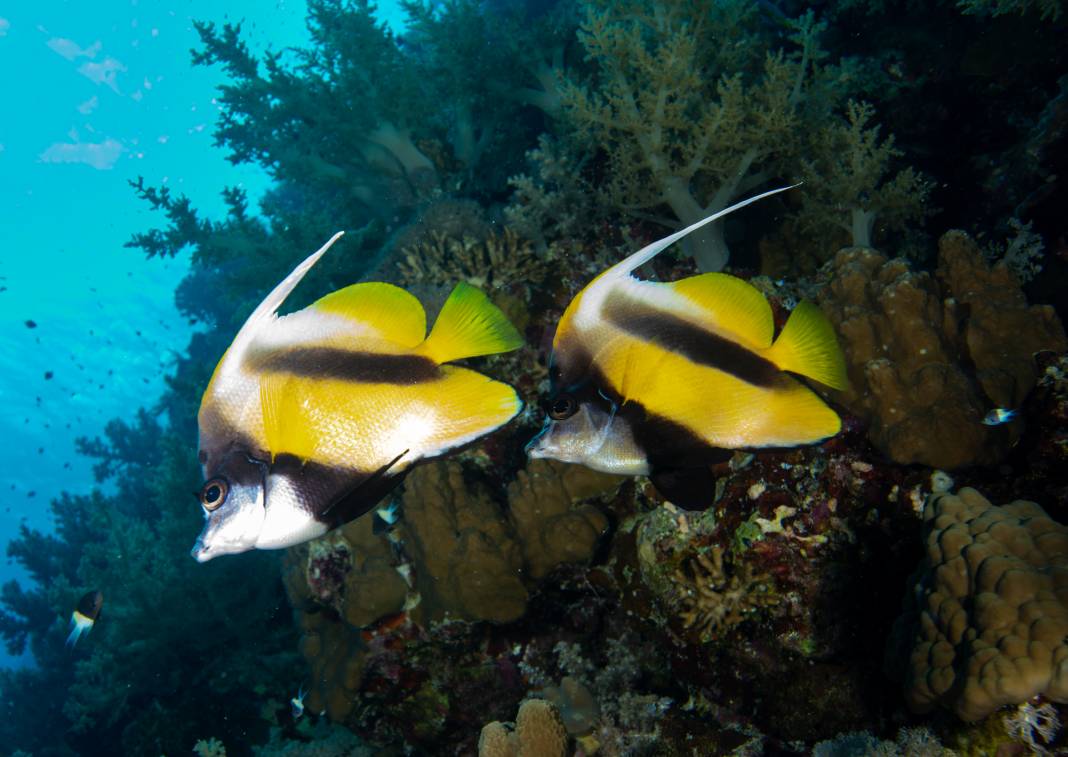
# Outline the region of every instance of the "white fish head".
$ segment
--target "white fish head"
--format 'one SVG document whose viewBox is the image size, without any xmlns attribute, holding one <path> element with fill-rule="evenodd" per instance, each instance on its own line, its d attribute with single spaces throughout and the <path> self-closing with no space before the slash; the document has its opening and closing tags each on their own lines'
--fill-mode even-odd
<svg viewBox="0 0 1068 757">
<path fill-rule="evenodd" d="M 198 496 L 207 521 L 192 550 L 192 556 L 200 563 L 221 555 L 241 553 L 255 548 L 264 525 L 266 512 L 265 503 L 266 479 L 268 472 L 268 464 L 239 450 L 233 450 L 224 456 L 218 465 L 205 465 L 205 470 L 210 473 Z"/>
<path fill-rule="evenodd" d="M 593 397 L 581 397 L 565 392 L 556 395 L 549 403 L 547 419 L 542 430 L 526 447 L 527 455 L 533 459 L 544 458 L 583 465 L 598 471 L 627 475 L 648 474 L 649 466 L 645 455 L 635 442 L 630 425 L 618 412 L 618 406 L 602 395 L 594 393 Z"/>
</svg>

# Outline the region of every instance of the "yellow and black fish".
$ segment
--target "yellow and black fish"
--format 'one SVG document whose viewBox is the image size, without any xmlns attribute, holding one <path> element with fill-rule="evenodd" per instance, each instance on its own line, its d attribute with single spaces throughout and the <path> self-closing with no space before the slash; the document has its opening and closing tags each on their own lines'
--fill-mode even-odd
<svg viewBox="0 0 1068 757">
<path fill-rule="evenodd" d="M 198 495 L 207 522 L 191 554 L 199 561 L 248 550 L 281 548 L 312 539 L 369 511 L 420 460 L 445 454 L 504 425 L 523 408 L 513 388 L 470 369 L 445 364 L 463 358 L 515 350 L 523 342 L 518 332 L 480 290 L 466 284 L 456 285 L 427 337 L 425 309 L 411 293 L 386 283 L 359 283 L 331 293 L 303 310 L 279 317 L 276 310 L 340 234 L 299 265 L 252 313 L 218 364 L 203 397 L 198 417 L 200 436 L 199 458 L 206 480 Z"/>
<path fill-rule="evenodd" d="M 102 592 L 96 590 L 88 592 L 82 596 L 72 614 L 70 624 L 71 629 L 66 642 L 67 646 L 73 647 L 81 637 L 89 633 L 99 616 L 103 602 Z"/>
<path fill-rule="evenodd" d="M 726 274 L 709 273 L 669 283 L 639 281 L 631 273 L 685 234 L 781 189 L 748 199 L 646 247 L 599 275 L 572 300 L 557 326 L 550 367 L 551 391 L 545 428 L 527 447 L 529 456 L 579 463 L 600 471 L 630 475 L 650 475 L 664 494 L 673 500 L 680 471 L 699 471 L 730 454 L 724 450 L 804 445 L 836 435 L 841 425 L 837 414 L 791 373 L 840 389 L 846 386 L 844 361 L 830 323 L 815 305 L 802 301 L 775 340 L 773 314 L 765 297 L 749 283 Z"/>
</svg>

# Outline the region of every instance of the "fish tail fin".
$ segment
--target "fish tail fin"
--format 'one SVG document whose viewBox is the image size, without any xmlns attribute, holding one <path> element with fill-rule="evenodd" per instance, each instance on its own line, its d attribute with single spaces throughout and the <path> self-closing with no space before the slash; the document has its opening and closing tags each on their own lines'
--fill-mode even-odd
<svg viewBox="0 0 1068 757">
<path fill-rule="evenodd" d="M 480 289 L 462 282 L 455 287 L 445 303 L 428 337 L 415 351 L 441 364 L 464 358 L 508 352 L 519 348 L 523 343 L 522 337 L 504 314 Z"/>
<path fill-rule="evenodd" d="M 696 222 L 664 238 L 654 242 L 641 249 L 606 271 L 604 275 L 626 276 L 647 262 L 675 242 L 696 230 L 750 204 L 754 203 L 769 196 L 794 188 L 800 184 L 795 184 L 789 186 L 773 189 L 745 199 Z"/>
<path fill-rule="evenodd" d="M 87 619 L 79 618 L 76 613 L 71 619 L 71 630 L 67 638 L 66 643 L 66 647 L 73 647 L 82 636 L 86 634 L 93 624 Z"/>
<path fill-rule="evenodd" d="M 845 390 L 848 386 L 844 356 L 840 348 L 832 324 L 814 302 L 802 301 L 791 313 L 780 335 L 766 352 L 766 356 L 781 369 L 807 377 L 834 389 Z"/>
</svg>

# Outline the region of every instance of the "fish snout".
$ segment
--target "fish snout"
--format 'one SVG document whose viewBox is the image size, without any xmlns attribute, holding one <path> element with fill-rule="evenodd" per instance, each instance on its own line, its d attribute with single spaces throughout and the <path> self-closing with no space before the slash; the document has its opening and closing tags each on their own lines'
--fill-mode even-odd
<svg viewBox="0 0 1068 757">
<path fill-rule="evenodd" d="M 198 538 L 190 553 L 195 560 L 200 563 L 204 563 L 212 559 L 216 555 L 209 545 L 205 544 L 202 538 Z"/>
</svg>

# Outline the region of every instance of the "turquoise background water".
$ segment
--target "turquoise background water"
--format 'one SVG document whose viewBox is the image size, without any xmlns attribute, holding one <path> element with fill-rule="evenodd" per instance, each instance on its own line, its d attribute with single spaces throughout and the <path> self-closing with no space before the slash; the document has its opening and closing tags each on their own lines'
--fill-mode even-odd
<svg viewBox="0 0 1068 757">
<path fill-rule="evenodd" d="M 140 252 L 122 247 L 132 234 L 159 222 L 127 184 L 141 175 L 149 186 L 166 186 L 193 199 L 195 207 L 209 215 L 222 213 L 221 186 L 244 185 L 254 203 L 269 181 L 257 166 L 232 166 L 211 142 L 218 109 L 213 100 L 221 75 L 217 69 L 192 68 L 189 50 L 199 42 L 191 21 L 244 22 L 255 52 L 305 43 L 305 3 L 292 0 L 217 2 L 206 1 L 52 2 L 0 4 L 0 67 L 4 72 L 0 119 L 0 312 L 0 446 L 5 459 L 0 467 L 0 540 L 4 545 L 22 523 L 39 528 L 48 526 L 48 501 L 62 490 L 85 492 L 94 485 L 90 460 L 75 453 L 75 438 L 98 436 L 109 418 L 129 416 L 158 397 L 173 353 L 186 347 L 189 328 L 174 308 L 173 291 L 188 265 L 185 259 L 145 261 Z M 397 3 L 382 3 L 380 16 L 395 25 L 401 15 Z M 18 576 L 14 567 L 0 561 L 0 582 Z"/>
</svg>

